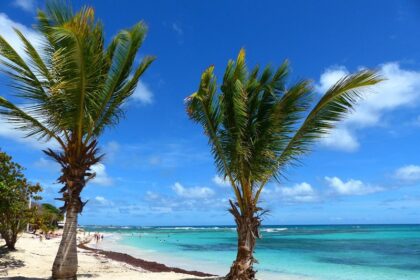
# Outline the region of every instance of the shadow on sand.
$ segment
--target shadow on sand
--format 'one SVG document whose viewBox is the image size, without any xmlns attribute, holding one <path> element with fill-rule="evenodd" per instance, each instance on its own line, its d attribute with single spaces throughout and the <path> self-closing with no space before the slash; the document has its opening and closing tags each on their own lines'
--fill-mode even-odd
<svg viewBox="0 0 420 280">
<path fill-rule="evenodd" d="M 47 280 L 51 279 L 50 277 L 46 278 L 28 277 L 19 276 L 16 276 L 12 277 L 0 277 L 1 279 L 16 280 Z M 77 275 L 78 277 L 93 278 L 98 277 L 98 275 L 96 274 L 79 274 Z"/>
<path fill-rule="evenodd" d="M 225 280 L 225 278 L 223 277 L 214 277 L 210 278 L 204 278 L 207 280 Z M 196 278 L 192 277 L 194 278 L 184 278 L 181 280 L 203 280 L 203 278 Z"/>
<path fill-rule="evenodd" d="M 42 278 L 26 277 L 20 276 L 17 276 L 13 277 L 7 277 L 2 279 L 15 280 L 45 280 L 49 278 Z"/>
<path fill-rule="evenodd" d="M 0 246 L 0 272 L 4 271 L 5 269 L 14 268 L 19 268 L 24 266 L 25 265 L 23 261 L 22 260 L 18 260 L 12 257 L 8 254 L 10 252 L 7 248 L 6 246 L 2 246 L 1 248 Z"/>
</svg>

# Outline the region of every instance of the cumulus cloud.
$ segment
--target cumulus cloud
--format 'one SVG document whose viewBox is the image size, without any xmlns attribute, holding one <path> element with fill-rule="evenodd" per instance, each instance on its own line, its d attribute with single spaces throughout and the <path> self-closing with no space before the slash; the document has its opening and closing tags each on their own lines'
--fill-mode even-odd
<svg viewBox="0 0 420 280">
<path fill-rule="evenodd" d="M 52 139 L 48 142 L 37 140 L 36 137 L 25 137 L 26 133 L 18 129 L 12 124 L 8 122 L 5 118 L 0 117 L 0 123 L 1 121 L 0 130 L 0 137 L 6 138 L 29 146 L 33 148 L 39 149 L 43 149 L 50 148 L 55 149 L 59 147 L 59 145 L 56 141 Z"/>
<path fill-rule="evenodd" d="M 147 191 L 146 194 L 146 199 L 149 200 L 156 200 L 160 198 L 160 195 L 152 191 Z"/>
<path fill-rule="evenodd" d="M 292 202 L 313 202 L 318 200 L 319 199 L 317 194 L 310 184 L 305 182 L 303 182 L 290 187 L 276 187 L 274 191 L 276 192 L 274 193 L 280 194 L 281 199 L 285 201 Z"/>
<path fill-rule="evenodd" d="M 60 165 L 56 162 L 50 159 L 49 159 L 42 157 L 41 156 L 34 164 L 34 166 L 41 169 L 46 169 L 50 170 L 59 171 L 60 169 Z"/>
<path fill-rule="evenodd" d="M 323 138 L 321 143 L 325 146 L 331 147 L 331 148 L 344 151 L 350 152 L 354 151 L 358 149 L 360 145 L 356 138 L 355 137 L 347 128 L 343 127 L 338 127 L 330 132 L 330 133 L 327 137 Z"/>
<path fill-rule="evenodd" d="M 149 104 L 153 103 L 153 94 L 149 87 L 144 83 L 141 81 L 139 81 L 135 90 L 132 96 L 133 101 L 137 101 L 144 104 Z"/>
<path fill-rule="evenodd" d="M 389 112 L 400 108 L 413 106 L 419 100 L 420 94 L 420 72 L 402 69 L 398 63 L 385 63 L 379 67 L 379 72 L 386 80 L 375 86 L 365 94 L 363 101 L 357 106 L 355 111 L 343 122 L 341 126 L 321 141 L 322 145 L 332 148 L 348 151 L 354 151 L 360 146 L 356 135 L 356 130 L 368 127 L 378 126 L 381 125 L 384 115 Z M 350 73 L 344 66 L 329 68 L 321 75 L 319 83 L 316 88 L 318 92 L 323 93 L 331 86 L 341 78 Z"/>
<path fill-rule="evenodd" d="M 18 7 L 28 12 L 33 12 L 35 7 L 35 5 L 34 0 L 15 0 L 14 2 L 14 6 Z"/>
<path fill-rule="evenodd" d="M 332 191 L 336 194 L 341 195 L 364 195 L 378 192 L 383 190 L 383 188 L 377 186 L 373 186 L 363 183 L 362 181 L 358 180 L 351 179 L 346 182 L 342 181 L 340 178 L 336 177 L 324 177 Z"/>
<path fill-rule="evenodd" d="M 0 13 L 0 28 L 2 37 L 13 47 L 25 60 L 27 56 L 24 51 L 24 48 L 22 43 L 18 36 L 13 29 L 14 28 L 19 29 L 32 44 L 37 48 L 41 42 L 41 36 L 36 32 L 32 29 L 20 23 L 16 22 L 12 20 L 4 13 Z M 37 140 L 33 137 L 25 138 L 25 133 L 19 130 L 15 129 L 15 126 L 14 126 L 3 119 L 0 119 L 2 123 L 0 127 L 0 136 L 6 138 L 30 145 L 31 146 L 40 149 L 44 149 L 48 147 L 53 148 L 57 148 L 57 143 L 54 141 L 47 143 L 42 142 Z M 4 93 L 0 92 L 0 96 L 4 96 Z"/>
<path fill-rule="evenodd" d="M 173 190 L 178 196 L 186 198 L 208 198 L 214 195 L 214 191 L 211 189 L 207 187 L 193 187 L 187 188 L 182 185 L 178 182 L 176 182 L 172 187 Z"/>
<path fill-rule="evenodd" d="M 406 165 L 396 170 L 395 175 L 398 179 L 406 181 L 416 181 L 420 180 L 420 166 L 416 165 Z"/>
<path fill-rule="evenodd" d="M 228 181 L 226 177 L 226 179 L 218 175 L 216 175 L 212 178 L 213 184 L 214 182 L 217 186 L 224 187 L 228 187 L 230 186 L 229 179 Z"/>
<path fill-rule="evenodd" d="M 11 19 L 4 13 L 0 13 L 0 25 L 1 35 L 18 53 L 20 55 L 24 58 L 26 58 L 26 54 L 25 54 L 23 45 L 20 39 L 16 33 L 13 29 L 15 28 L 21 31 L 28 40 L 33 44 L 35 48 L 39 47 L 42 41 L 40 34 L 34 30 L 18 22 L 16 22 Z"/>
<path fill-rule="evenodd" d="M 105 165 L 101 163 L 97 163 L 91 167 L 91 170 L 96 173 L 96 174 L 95 178 L 91 181 L 92 183 L 104 186 L 108 186 L 113 184 L 113 181 L 111 177 L 109 177 L 106 171 L 106 167 Z"/>
<path fill-rule="evenodd" d="M 107 199 L 102 196 L 96 196 L 94 199 L 94 203 L 98 205 L 105 206 L 113 206 L 114 204 L 113 202 Z"/>
</svg>

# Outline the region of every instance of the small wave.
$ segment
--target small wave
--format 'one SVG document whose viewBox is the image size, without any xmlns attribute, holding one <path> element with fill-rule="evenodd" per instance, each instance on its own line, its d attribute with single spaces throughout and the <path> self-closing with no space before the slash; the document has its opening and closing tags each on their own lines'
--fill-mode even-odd
<svg viewBox="0 0 420 280">
<path fill-rule="evenodd" d="M 157 227 L 154 229 L 165 230 L 185 230 L 189 231 L 200 230 L 216 230 L 214 231 L 223 230 L 227 230 L 236 229 L 232 227 L 198 227 L 184 226 L 182 227 Z"/>
<path fill-rule="evenodd" d="M 280 232 L 288 230 L 288 228 L 267 228 L 260 230 L 263 232 L 271 233 L 276 232 Z"/>
</svg>

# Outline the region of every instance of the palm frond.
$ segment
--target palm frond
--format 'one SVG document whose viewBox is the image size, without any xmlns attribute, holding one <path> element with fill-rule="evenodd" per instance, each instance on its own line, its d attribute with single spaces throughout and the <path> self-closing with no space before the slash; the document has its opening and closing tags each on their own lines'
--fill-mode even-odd
<svg viewBox="0 0 420 280">
<path fill-rule="evenodd" d="M 351 75 L 348 75 L 341 79 L 327 91 L 306 118 L 303 123 L 293 136 L 288 144 L 280 155 L 277 160 L 279 173 L 281 173 L 286 165 L 295 162 L 302 155 L 310 151 L 310 145 L 322 137 L 325 137 L 337 123 L 339 121 L 346 117 L 347 114 L 352 111 L 357 103 L 362 97 L 362 89 L 376 84 L 383 80 L 376 71 L 364 70 Z"/>
<path fill-rule="evenodd" d="M 186 106 L 188 114 L 191 119 L 203 126 L 206 135 L 208 135 L 212 153 L 215 159 L 216 166 L 220 174 L 223 174 L 228 177 L 235 194 L 237 201 L 242 202 L 241 192 L 235 181 L 233 173 L 230 169 L 230 165 L 228 162 L 228 158 L 224 153 L 220 139 L 221 113 L 217 106 L 216 87 L 216 82 L 214 74 L 214 67 L 212 66 L 205 70 L 201 77 L 199 88 L 197 92 L 189 96 L 186 100 Z M 242 205 L 244 204 L 240 203 L 242 211 L 243 210 Z"/>
<path fill-rule="evenodd" d="M 287 87 L 286 80 L 289 73 L 287 60 L 275 71 L 269 66 L 265 67 L 260 74 L 258 66 L 248 73 L 245 62 L 245 51 L 241 50 L 236 61 L 229 61 L 225 71 L 219 94 L 216 88 L 216 79 L 213 72 L 213 67 L 208 68 L 202 75 L 199 90 L 187 99 L 187 108 L 190 118 L 201 125 L 208 136 L 218 173 L 230 179 L 234 187 L 237 203 L 242 213 L 255 211 L 261 192 L 268 181 L 273 178 L 280 180 L 286 166 L 294 163 L 304 154 L 309 152 L 314 142 L 325 135 L 350 112 L 361 97 L 362 89 L 372 86 L 382 80 L 375 71 L 364 70 L 341 79 L 322 96 L 315 106 L 311 105 L 316 97 L 309 80 L 304 80 Z"/>
<path fill-rule="evenodd" d="M 41 123 L 38 119 L 33 117 L 29 114 L 4 98 L 0 96 L 0 115 L 6 117 L 8 121 L 16 125 L 16 129 L 18 129 L 26 132 L 26 137 L 30 137 L 36 135 L 39 140 L 49 140 L 53 137 L 64 149 L 64 143 L 62 139 L 54 132 L 45 125 Z"/>
</svg>

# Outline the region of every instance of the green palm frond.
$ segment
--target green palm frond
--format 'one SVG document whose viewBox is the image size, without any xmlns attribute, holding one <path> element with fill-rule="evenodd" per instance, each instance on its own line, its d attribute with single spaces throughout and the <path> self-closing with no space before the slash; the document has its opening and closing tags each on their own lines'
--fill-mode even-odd
<svg viewBox="0 0 420 280">
<path fill-rule="evenodd" d="M 190 118 L 201 125 L 208 136 L 218 172 L 223 176 L 229 178 L 236 195 L 238 205 L 243 212 L 256 210 L 259 197 L 266 183 L 273 178 L 279 180 L 287 165 L 295 163 L 301 156 L 310 151 L 313 143 L 320 138 L 325 136 L 332 128 L 350 112 L 361 97 L 362 89 L 372 86 L 382 80 L 375 71 L 365 70 L 345 77 L 328 90 L 316 104 L 313 104 L 317 96 L 313 91 L 310 81 L 304 80 L 288 86 L 286 80 L 289 72 L 287 60 L 275 71 L 267 65 L 259 75 L 259 67 L 255 67 L 252 71 L 248 72 L 245 61 L 245 51 L 241 50 L 236 61 L 229 61 L 223 78 L 223 82 L 218 93 L 213 67 L 208 68 L 202 75 L 198 91 L 187 98 L 187 108 Z"/>
<path fill-rule="evenodd" d="M 26 137 L 37 136 L 39 140 L 49 140 L 54 137 L 63 149 L 65 145 L 59 136 L 59 133 L 50 128 L 45 125 L 35 117 L 31 116 L 28 112 L 16 106 L 12 103 L 1 97 L 0 98 L 0 115 L 5 116 L 7 120 L 16 126 L 16 129 L 26 132 Z"/>
<path fill-rule="evenodd" d="M 51 138 L 60 139 L 60 143 L 75 142 L 80 147 L 95 139 L 109 126 L 117 124 L 124 112 L 121 106 L 132 95 L 141 76 L 155 59 L 148 56 L 135 66 L 136 56 L 143 42 L 147 32 L 145 24 L 140 22 L 129 29 L 121 31 L 106 48 L 104 44 L 103 25 L 95 20 L 93 8 L 84 7 L 75 14 L 64 2 L 50 1 L 47 5 L 47 12 L 39 11 L 37 27 L 43 37 L 41 49 L 36 49 L 32 44 L 19 30 L 15 30 L 17 35 L 21 39 L 27 57 L 22 58 L 6 40 L 0 36 L 0 56 L 1 70 L 13 80 L 12 86 L 15 90 L 17 98 L 21 99 L 26 109 L 21 111 L 21 105 L 14 105 L 2 98 L 0 104 L 2 108 L 0 112 L 20 128 L 28 131 L 28 136 L 34 136 L 47 140 Z"/>
<path fill-rule="evenodd" d="M 326 136 L 337 123 L 348 115 L 354 108 L 357 103 L 362 97 L 363 89 L 376 84 L 383 80 L 376 72 L 368 70 L 363 70 L 354 74 L 348 75 L 342 78 L 331 87 L 327 91 L 306 118 L 298 130 L 294 133 L 293 137 L 277 159 L 279 174 L 281 173 L 284 166 L 297 160 L 302 155 L 310 151 L 310 146 L 315 141 Z"/>
</svg>

